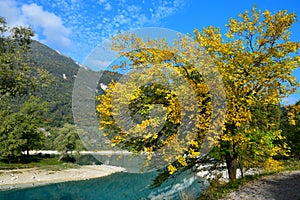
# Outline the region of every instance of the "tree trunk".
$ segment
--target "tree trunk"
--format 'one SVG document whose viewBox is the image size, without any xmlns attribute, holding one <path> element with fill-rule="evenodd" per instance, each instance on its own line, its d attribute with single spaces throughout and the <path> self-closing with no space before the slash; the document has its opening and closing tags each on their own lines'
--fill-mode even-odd
<svg viewBox="0 0 300 200">
<path fill-rule="evenodd" d="M 244 178 L 243 166 L 242 161 L 240 157 L 238 162 L 239 168 L 241 172 L 241 176 L 243 180 Z"/>
<path fill-rule="evenodd" d="M 237 165 L 238 167 L 237 162 L 237 156 L 233 155 L 232 157 L 229 153 L 228 156 L 227 154 L 225 158 L 226 160 L 226 164 L 229 176 L 229 180 L 231 181 L 236 180 L 236 177 Z"/>
<path fill-rule="evenodd" d="M 26 153 L 28 157 L 29 155 L 29 149 L 31 148 L 29 148 L 31 140 L 30 142 L 30 138 L 29 135 L 30 134 L 26 133 Z"/>
</svg>

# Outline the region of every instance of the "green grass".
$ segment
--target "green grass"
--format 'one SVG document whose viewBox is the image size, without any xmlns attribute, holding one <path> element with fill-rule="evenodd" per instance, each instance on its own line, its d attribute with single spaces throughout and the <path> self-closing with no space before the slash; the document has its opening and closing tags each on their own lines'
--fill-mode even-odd
<svg viewBox="0 0 300 200">
<path fill-rule="evenodd" d="M 27 157 L 25 156 L 21 158 L 16 162 L 9 163 L 4 160 L 0 160 L 0 170 L 18 169 L 29 168 L 35 168 L 42 169 L 50 171 L 56 171 L 71 168 L 73 168 L 80 167 L 76 164 L 72 163 L 68 163 L 60 161 L 59 161 L 57 157 L 44 157 L 36 155 L 35 156 L 31 156 Z"/>
<path fill-rule="evenodd" d="M 256 180 L 257 180 L 262 177 L 275 174 L 284 171 L 289 171 L 300 170 L 300 160 L 296 160 L 290 159 L 292 160 L 284 160 L 283 163 L 283 169 L 276 171 L 270 172 L 266 172 L 261 174 L 253 175 L 248 175 L 246 176 L 242 179 L 238 179 L 234 181 L 227 183 L 223 184 L 218 182 L 217 180 L 210 183 L 211 184 L 208 188 L 198 199 L 199 200 L 216 200 L 226 196 L 230 191 L 237 190 L 240 186 L 244 185 L 249 182 Z"/>
<path fill-rule="evenodd" d="M 285 160 L 283 161 L 284 167 L 283 171 L 284 170 L 285 171 L 289 171 L 300 170 L 300 160 L 297 160 L 291 159 L 289 160 Z"/>
</svg>

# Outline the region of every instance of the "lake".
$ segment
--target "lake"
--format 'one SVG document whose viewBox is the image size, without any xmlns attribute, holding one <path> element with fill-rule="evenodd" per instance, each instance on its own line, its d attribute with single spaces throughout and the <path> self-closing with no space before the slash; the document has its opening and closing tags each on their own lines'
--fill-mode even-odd
<svg viewBox="0 0 300 200">
<path fill-rule="evenodd" d="M 181 175 L 174 179 L 170 179 L 159 187 L 151 190 L 148 186 L 152 183 L 152 179 L 158 174 L 155 172 L 150 172 L 141 174 L 137 173 L 128 173 L 122 172 L 120 173 L 116 173 L 109 176 L 93 179 L 81 181 L 76 181 L 52 184 L 29 188 L 8 190 L 8 191 L 0 191 L 0 199 L 3 200 L 82 200 L 119 200 L 152 199 L 162 199 L 162 195 L 166 199 L 183 199 L 183 195 L 189 195 L 189 199 L 195 199 L 202 191 L 206 186 L 206 182 L 202 179 L 199 178 L 188 172 Z"/>
<path fill-rule="evenodd" d="M 81 164 L 94 164 L 95 162 L 99 162 L 121 167 L 127 169 L 127 172 L 115 173 L 105 177 L 81 181 L 72 181 L 68 182 L 51 184 L 47 185 L 21 189 L 14 189 L 6 191 L 0 191 L 0 200 L 82 200 L 116 200 L 159 199 L 170 199 L 183 199 L 182 195 L 189 195 L 189 199 L 194 199 L 207 187 L 207 182 L 190 171 L 186 171 L 175 178 L 171 178 L 162 184 L 160 187 L 152 189 L 149 187 L 158 173 L 154 171 L 143 173 L 137 173 L 142 165 L 144 159 L 133 157 L 129 155 L 83 155 L 79 160 Z"/>
</svg>

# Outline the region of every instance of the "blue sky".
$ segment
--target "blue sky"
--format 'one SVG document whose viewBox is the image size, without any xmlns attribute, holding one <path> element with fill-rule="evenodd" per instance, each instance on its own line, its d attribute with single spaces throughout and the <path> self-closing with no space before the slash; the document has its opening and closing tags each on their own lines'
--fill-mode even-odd
<svg viewBox="0 0 300 200">
<path fill-rule="evenodd" d="M 264 0 L 249 0 L 245 1 L 231 0 L 169 0 L 166 1 L 160 0 L 56 0 L 0 0 L 0 16 L 4 16 L 7 20 L 8 24 L 13 26 L 18 25 L 29 26 L 37 33 L 34 38 L 72 58 L 77 62 L 82 63 L 92 50 L 105 39 L 113 35 L 118 31 L 124 31 L 136 28 L 149 27 L 159 27 L 172 29 L 184 33 L 191 33 L 194 28 L 200 29 L 209 25 L 213 25 L 225 30 L 225 25 L 230 17 L 237 17 L 238 13 L 244 12 L 247 9 L 251 9 L 255 3 L 260 10 L 268 9 L 272 12 L 285 9 L 291 12 L 293 11 L 300 16 L 300 2 L 296 0 L 283 1 L 279 0 L 268 1 Z M 295 41 L 300 41 L 300 27 L 299 22 L 292 29 L 291 39 Z M 295 74 L 300 80 L 300 73 L 295 72 Z M 288 99 L 293 102 L 292 98 L 299 98 L 295 96 Z"/>
</svg>

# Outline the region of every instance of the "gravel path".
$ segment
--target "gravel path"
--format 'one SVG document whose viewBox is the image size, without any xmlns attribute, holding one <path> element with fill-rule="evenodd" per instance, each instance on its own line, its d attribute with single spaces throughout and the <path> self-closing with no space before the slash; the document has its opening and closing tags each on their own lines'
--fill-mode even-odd
<svg viewBox="0 0 300 200">
<path fill-rule="evenodd" d="M 287 171 L 289 172 L 284 172 L 277 174 L 269 176 L 263 177 L 258 180 L 248 183 L 237 190 L 238 191 L 233 191 L 225 198 L 222 200 L 300 200 L 300 171 Z"/>
</svg>

